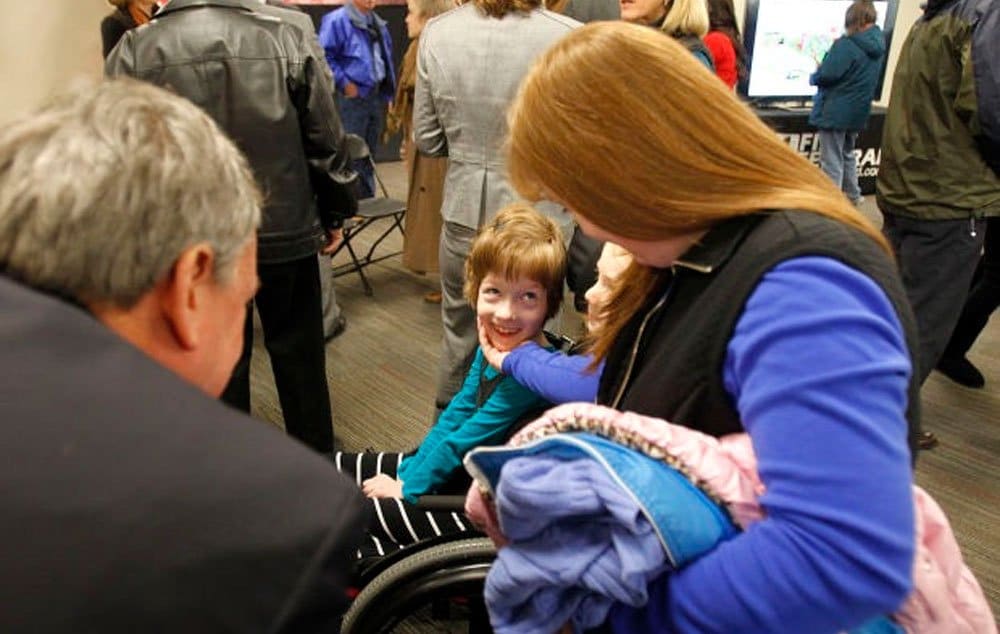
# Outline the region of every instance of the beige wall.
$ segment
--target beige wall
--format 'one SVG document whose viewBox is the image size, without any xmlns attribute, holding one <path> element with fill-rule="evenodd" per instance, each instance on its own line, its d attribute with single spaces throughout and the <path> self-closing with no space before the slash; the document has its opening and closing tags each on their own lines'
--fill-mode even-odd
<svg viewBox="0 0 1000 634">
<path fill-rule="evenodd" d="M 891 88 L 892 78 L 900 48 L 910 28 L 920 15 L 919 5 L 924 0 L 899 0 L 892 44 L 889 52 L 887 72 L 881 100 L 875 103 L 882 105 L 887 105 Z M 745 0 L 734 0 L 734 7 L 737 15 L 742 24 L 746 4 Z"/>
<path fill-rule="evenodd" d="M 0 78 L 4 87 L 3 98 L 0 102 L 0 124 L 34 108 L 48 96 L 66 86 L 73 78 L 83 76 L 100 77 L 102 69 L 99 23 L 103 16 L 110 12 L 110 6 L 103 0 L 0 0 Z"/>
<path fill-rule="evenodd" d="M 897 62 L 900 49 L 910 29 L 922 13 L 919 6 L 923 0 L 900 0 L 897 11 L 892 44 L 889 51 L 887 72 L 881 100 L 875 103 L 882 105 L 888 105 L 892 82 L 892 78 Z"/>
</svg>

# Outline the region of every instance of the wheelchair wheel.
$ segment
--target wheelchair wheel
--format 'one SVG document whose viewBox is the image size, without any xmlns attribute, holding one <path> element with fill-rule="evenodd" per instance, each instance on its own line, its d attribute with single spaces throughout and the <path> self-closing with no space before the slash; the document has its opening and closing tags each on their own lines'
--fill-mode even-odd
<svg viewBox="0 0 1000 634">
<path fill-rule="evenodd" d="M 413 613 L 429 606 L 439 606 L 442 601 L 454 601 L 473 608 L 472 622 L 479 625 L 469 628 L 470 632 L 490 631 L 483 621 L 481 602 L 485 577 L 496 555 L 495 547 L 488 538 L 465 538 L 424 549 L 404 558 L 383 571 L 361 590 L 343 618 L 341 634 L 379 634 L 392 631 Z M 475 614 L 478 605 L 480 615 Z"/>
</svg>

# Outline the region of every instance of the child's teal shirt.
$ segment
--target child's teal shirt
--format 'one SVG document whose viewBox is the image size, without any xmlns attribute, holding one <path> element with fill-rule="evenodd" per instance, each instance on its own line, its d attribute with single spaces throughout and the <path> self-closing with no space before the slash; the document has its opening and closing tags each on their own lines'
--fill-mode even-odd
<svg viewBox="0 0 1000 634">
<path fill-rule="evenodd" d="M 487 363 L 481 350 L 477 347 L 472 365 L 461 388 L 426 436 L 415 454 L 404 459 L 397 471 L 397 477 L 403 481 L 403 498 L 413 504 L 419 496 L 432 493 L 448 479 L 461 466 L 464 455 L 475 446 L 498 445 L 505 441 L 511 426 L 532 410 L 547 405 L 546 401 L 520 384 L 510 376 L 503 375 Z M 481 377 L 488 382 L 501 377 L 495 389 L 482 406 L 477 408 L 477 397 Z"/>
</svg>

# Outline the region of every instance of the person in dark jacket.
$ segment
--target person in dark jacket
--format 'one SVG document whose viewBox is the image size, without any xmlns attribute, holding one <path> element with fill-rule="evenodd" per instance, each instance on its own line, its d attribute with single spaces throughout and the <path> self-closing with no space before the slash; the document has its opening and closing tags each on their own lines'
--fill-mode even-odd
<svg viewBox="0 0 1000 634">
<path fill-rule="evenodd" d="M 115 7 L 114 11 L 103 19 L 101 23 L 102 49 L 102 55 L 105 59 L 114 48 L 125 32 L 140 25 L 148 23 L 157 8 L 155 0 L 108 0 L 111 5 Z"/>
<path fill-rule="evenodd" d="M 256 290 L 255 257 L 261 199 L 246 160 L 206 114 L 185 100 L 148 84 L 121 78 L 70 93 L 36 113 L 0 129 L 0 323 L 0 441 L 4 449 L 0 478 L 0 631 L 10 634 L 61 632 L 166 632 L 301 633 L 334 631 L 345 605 L 350 563 L 367 521 L 363 496 L 320 455 L 217 400 L 240 353 L 245 306 Z"/>
<path fill-rule="evenodd" d="M 820 151 L 820 167 L 856 206 L 862 202 L 862 195 L 858 184 L 854 148 L 858 134 L 866 125 L 886 52 L 884 35 L 876 24 L 877 14 L 871 0 L 857 0 L 848 7 L 845 16 L 846 34 L 835 41 L 816 71 L 810 78 L 810 84 L 819 86 L 808 122 L 819 129 Z"/>
<path fill-rule="evenodd" d="M 988 218 L 1000 217 L 1000 3 L 990 0 L 931 0 L 908 34 L 900 52 L 884 126 L 881 158 L 876 191 L 877 204 L 884 218 L 883 231 L 893 245 L 920 330 L 919 376 L 922 383 L 939 362 L 961 313 L 984 243 Z"/>
<path fill-rule="evenodd" d="M 354 173 L 350 169 L 344 134 L 333 100 L 332 85 L 299 28 L 282 19 L 260 13 L 258 0 L 171 0 L 147 29 L 129 31 L 106 62 L 107 75 L 128 75 L 170 88 L 207 111 L 245 153 L 267 196 L 263 222 L 259 233 L 258 274 L 262 283 L 255 297 L 274 374 L 287 432 L 320 452 L 332 452 L 334 439 L 325 363 L 317 251 L 332 252 L 340 240 L 343 219 L 355 214 Z M 250 407 L 249 369 L 253 335 L 252 320 L 246 320 L 243 354 L 222 399 L 248 412 Z"/>
<path fill-rule="evenodd" d="M 620 14 L 623 21 L 657 28 L 682 43 L 707 68 L 714 71 L 714 64 L 711 53 L 702 39 L 709 31 L 709 15 L 705 0 L 620 0 Z"/>
</svg>

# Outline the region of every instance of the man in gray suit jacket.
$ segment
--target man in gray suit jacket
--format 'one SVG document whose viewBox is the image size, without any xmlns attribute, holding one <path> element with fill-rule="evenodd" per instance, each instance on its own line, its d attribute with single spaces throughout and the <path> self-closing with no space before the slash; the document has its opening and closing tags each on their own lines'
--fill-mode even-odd
<svg viewBox="0 0 1000 634">
<path fill-rule="evenodd" d="M 538 55 L 580 23 L 567 17 L 541 9 L 540 0 L 474 0 L 429 22 L 422 32 L 418 55 L 414 118 L 414 132 L 417 149 L 427 155 L 449 157 L 441 212 L 444 221 L 439 252 L 442 290 L 442 312 L 444 335 L 436 404 L 442 409 L 459 389 L 477 344 L 476 316 L 463 295 L 464 263 L 476 231 L 504 206 L 518 198 L 507 179 L 503 148 L 507 133 L 506 111 L 521 81 Z"/>
</svg>

